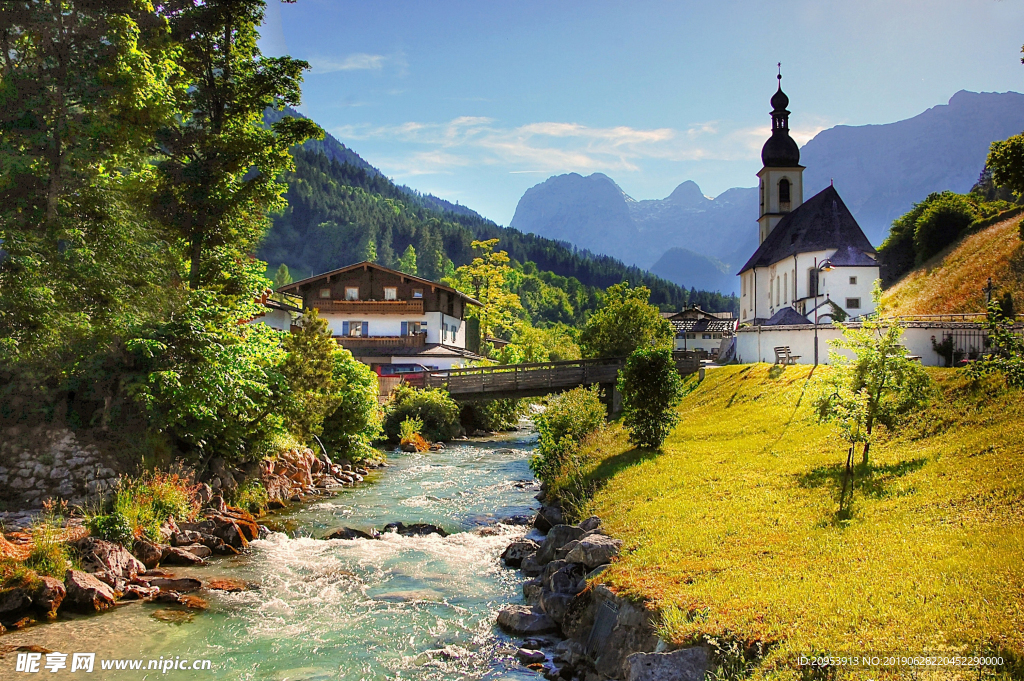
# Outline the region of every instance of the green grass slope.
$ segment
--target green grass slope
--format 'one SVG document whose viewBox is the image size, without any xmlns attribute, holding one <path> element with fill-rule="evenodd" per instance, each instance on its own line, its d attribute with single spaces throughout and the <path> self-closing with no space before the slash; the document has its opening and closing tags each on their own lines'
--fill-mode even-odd
<svg viewBox="0 0 1024 681">
<path fill-rule="evenodd" d="M 824 368 L 748 366 L 714 369 L 678 408 L 682 421 L 660 453 L 630 449 L 620 428 L 614 426 L 591 446 L 589 476 L 598 488 L 588 510 L 602 516 L 610 533 L 625 540 L 624 556 L 600 577 L 611 586 L 662 611 L 664 635 L 678 643 L 697 642 L 709 636 L 771 646 L 754 677 L 800 678 L 796 657 L 811 652 L 919 653 L 928 650 L 997 651 L 1020 666 L 1024 652 L 1024 395 L 994 382 L 974 387 L 953 370 L 934 370 L 938 397 L 912 423 L 873 446 L 873 468 L 857 482 L 853 520 L 841 522 L 835 516 L 845 446 L 832 429 L 816 423 L 809 403 Z M 848 672 L 849 678 L 878 678 L 877 671 Z"/>
</svg>

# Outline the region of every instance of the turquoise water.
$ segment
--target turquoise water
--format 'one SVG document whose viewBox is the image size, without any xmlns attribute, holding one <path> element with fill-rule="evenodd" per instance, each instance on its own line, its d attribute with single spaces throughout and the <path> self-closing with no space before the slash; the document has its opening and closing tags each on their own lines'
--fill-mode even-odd
<svg viewBox="0 0 1024 681">
<path fill-rule="evenodd" d="M 288 530 L 253 543 L 251 555 L 221 560 L 201 569 L 174 568 L 175 575 L 245 579 L 260 588 L 242 593 L 201 592 L 211 608 L 193 614 L 190 621 L 167 622 L 167 605 L 132 603 L 101 615 L 64 620 L 0 636 L 0 648 L 32 644 L 65 653 L 82 652 L 97 653 L 94 674 L 41 671 L 46 678 L 214 678 L 286 681 L 400 679 L 420 680 L 540 678 L 514 662 L 515 646 L 493 625 L 497 612 L 504 604 L 521 601 L 520 576 L 499 564 L 498 555 L 512 539 L 525 533 L 525 528 L 497 525 L 497 537 L 473 531 L 502 517 L 529 513 L 537 506 L 528 459 L 534 436 L 522 434 L 505 439 L 459 443 L 442 452 L 390 455 L 391 467 L 372 474 L 364 485 L 291 512 L 274 516 L 271 521 Z M 392 521 L 433 523 L 447 529 L 451 536 L 403 537 L 387 534 L 380 540 L 317 540 L 334 527 L 379 528 Z M 105 671 L 98 668 L 102 659 L 157 659 L 161 658 L 211 659 L 212 671 Z M 0 679 L 33 677 L 14 672 L 16 652 L 0 659 Z"/>
</svg>

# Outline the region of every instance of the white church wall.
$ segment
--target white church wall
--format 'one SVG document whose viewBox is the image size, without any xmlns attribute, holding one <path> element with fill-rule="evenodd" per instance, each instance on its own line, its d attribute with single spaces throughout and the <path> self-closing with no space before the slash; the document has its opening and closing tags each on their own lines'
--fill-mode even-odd
<svg viewBox="0 0 1024 681">
<path fill-rule="evenodd" d="M 833 301 L 847 312 L 850 317 L 856 317 L 870 314 L 874 312 L 875 306 L 871 296 L 874 282 L 878 277 L 878 267 L 838 267 L 833 270 L 822 274 L 822 292 L 828 294 Z M 855 308 L 849 305 L 850 299 L 857 299 L 859 306 Z"/>
</svg>

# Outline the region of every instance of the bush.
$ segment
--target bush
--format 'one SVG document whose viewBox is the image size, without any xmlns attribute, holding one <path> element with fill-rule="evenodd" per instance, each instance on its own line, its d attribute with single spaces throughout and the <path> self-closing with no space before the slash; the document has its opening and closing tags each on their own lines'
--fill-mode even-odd
<svg viewBox="0 0 1024 681">
<path fill-rule="evenodd" d="M 111 507 L 111 515 L 122 515 L 132 527 L 133 536 L 144 535 L 153 540 L 159 539 L 159 526 L 171 516 L 180 521 L 191 521 L 198 515 L 199 505 L 196 496 L 196 487 L 191 473 L 172 472 L 152 472 L 135 479 L 125 477 L 119 481 Z"/>
<path fill-rule="evenodd" d="M 233 497 L 233 505 L 243 509 L 256 516 L 261 515 L 267 511 L 269 500 L 269 495 L 262 483 L 258 478 L 250 478 L 242 485 L 236 488 Z"/>
<path fill-rule="evenodd" d="M 630 355 L 620 375 L 619 386 L 623 399 L 623 423 L 629 433 L 629 441 L 641 447 L 659 448 L 678 421 L 674 407 L 679 404 L 683 394 L 683 384 L 669 350 L 661 349 L 638 349 Z"/>
<path fill-rule="evenodd" d="M 380 438 L 382 431 L 382 414 L 378 400 L 378 378 L 372 369 L 355 359 L 348 350 L 340 349 L 334 355 L 334 382 L 344 397 L 333 411 L 325 417 L 321 441 L 335 455 L 356 462 L 372 458 L 377 454 L 370 444 Z"/>
<path fill-rule="evenodd" d="M 135 526 L 121 513 L 116 511 L 110 514 L 93 516 L 87 523 L 90 534 L 104 540 L 114 542 L 130 548 L 133 544 L 135 535 Z"/>
<path fill-rule="evenodd" d="M 606 409 L 600 397 L 598 386 L 576 388 L 549 399 L 546 410 L 535 418 L 535 424 L 539 432 L 537 454 L 531 461 L 531 467 L 539 479 L 550 484 L 558 477 L 587 436 L 601 429 L 605 423 Z"/>
<path fill-rule="evenodd" d="M 927 260 L 957 240 L 960 236 L 978 216 L 975 208 L 966 197 L 949 192 L 943 192 L 943 194 L 931 201 L 916 222 L 914 233 L 914 242 L 918 263 Z"/>
<path fill-rule="evenodd" d="M 468 430 L 481 429 L 489 431 L 500 431 L 511 430 L 517 426 L 521 417 L 525 414 L 528 402 L 524 400 L 512 399 L 500 399 L 480 402 L 467 403 L 462 405 L 461 418 L 462 425 Z"/>
<path fill-rule="evenodd" d="M 385 410 L 384 430 L 390 441 L 399 441 L 401 424 L 408 417 L 418 418 L 423 422 L 422 435 L 432 441 L 450 440 L 459 433 L 459 407 L 445 391 L 438 389 L 418 389 L 403 384 L 396 388 Z"/>
<path fill-rule="evenodd" d="M 54 577 L 63 581 L 66 572 L 75 566 L 75 561 L 65 540 L 64 520 L 62 516 L 46 509 L 40 519 L 35 522 L 31 531 L 33 546 L 31 552 L 24 562 L 24 567 L 42 576 Z"/>
</svg>

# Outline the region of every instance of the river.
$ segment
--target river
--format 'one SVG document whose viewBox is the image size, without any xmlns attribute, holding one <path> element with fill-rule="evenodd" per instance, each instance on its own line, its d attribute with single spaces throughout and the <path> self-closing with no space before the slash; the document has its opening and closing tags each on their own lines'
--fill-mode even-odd
<svg viewBox="0 0 1024 681">
<path fill-rule="evenodd" d="M 527 462 L 536 434 L 521 431 L 510 436 L 451 444 L 445 451 L 416 454 L 390 454 L 389 467 L 370 474 L 366 482 L 332 497 L 272 516 L 269 521 L 287 530 L 253 543 L 249 555 L 216 559 L 207 568 L 173 568 L 176 576 L 227 577 L 249 581 L 258 587 L 242 593 L 199 592 L 210 603 L 207 611 L 175 612 L 166 605 L 134 602 L 98 615 L 61 620 L 0 636 L 0 647 L 35 645 L 67 654 L 68 668 L 54 674 L 42 669 L 45 678 L 222 679 L 292 681 L 405 679 L 416 680 L 488 679 L 539 679 L 539 675 L 514 663 L 514 643 L 494 626 L 496 613 L 504 604 L 521 601 L 520 573 L 500 566 L 499 554 L 511 540 L 527 528 L 496 524 L 497 536 L 473 531 L 504 517 L 534 512 L 536 488 Z M 379 540 L 320 540 L 327 530 L 344 525 L 360 529 L 379 528 L 392 521 L 433 523 L 452 533 L 448 536 L 402 537 L 389 533 Z M 100 661 L 112 659 L 155 659 L 211 660 L 212 671 L 102 671 Z M 69 672 L 73 652 L 96 652 L 95 673 Z M 0 661 L 0 678 L 30 678 L 34 675 L 14 674 L 14 653 Z"/>
</svg>

